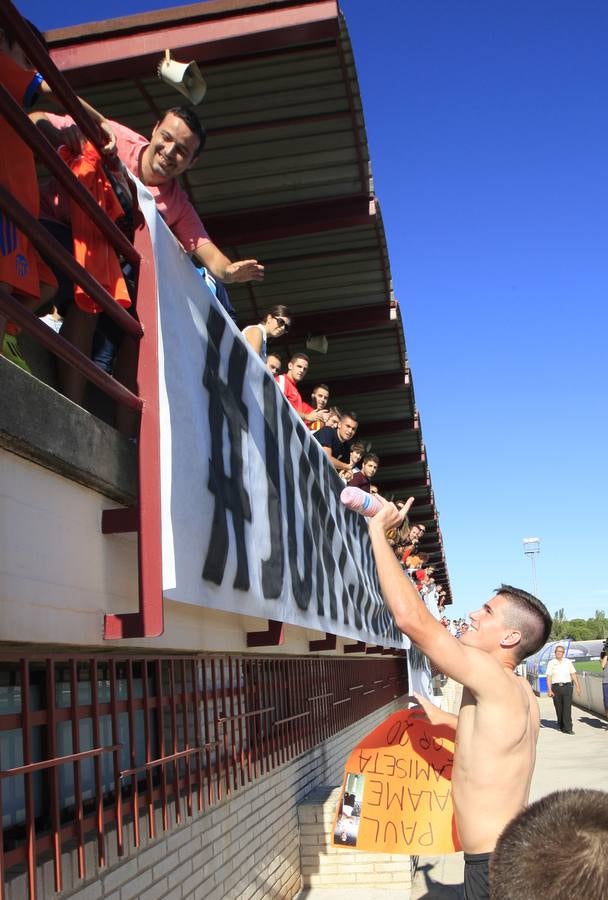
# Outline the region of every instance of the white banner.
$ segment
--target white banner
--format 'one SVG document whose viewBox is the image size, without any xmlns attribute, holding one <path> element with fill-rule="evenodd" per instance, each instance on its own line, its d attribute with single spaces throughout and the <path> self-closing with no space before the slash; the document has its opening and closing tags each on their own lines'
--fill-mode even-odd
<svg viewBox="0 0 608 900">
<path fill-rule="evenodd" d="M 161 474 L 164 596 L 172 600 L 298 625 L 388 647 L 406 648 L 410 642 L 398 631 L 382 600 L 365 519 L 345 509 L 338 500 L 341 483 L 318 442 L 298 418 L 258 356 L 252 352 L 158 214 L 152 197 L 138 184 L 140 204 L 151 233 L 155 253 L 159 299 L 159 367 L 161 406 Z"/>
</svg>

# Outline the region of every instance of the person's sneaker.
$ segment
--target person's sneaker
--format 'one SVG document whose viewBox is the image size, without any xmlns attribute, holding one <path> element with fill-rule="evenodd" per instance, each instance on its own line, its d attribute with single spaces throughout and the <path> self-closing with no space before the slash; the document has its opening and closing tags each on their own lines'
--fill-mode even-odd
<svg viewBox="0 0 608 900">
<path fill-rule="evenodd" d="M 9 360 L 21 368 L 29 374 L 32 374 L 29 366 L 20 351 L 16 335 L 5 333 L 2 345 L 2 355 Z"/>
</svg>

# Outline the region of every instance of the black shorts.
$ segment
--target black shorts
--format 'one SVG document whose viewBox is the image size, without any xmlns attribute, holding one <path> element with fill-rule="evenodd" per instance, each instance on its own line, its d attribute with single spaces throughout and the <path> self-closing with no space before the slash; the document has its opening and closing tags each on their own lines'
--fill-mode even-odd
<svg viewBox="0 0 608 900">
<path fill-rule="evenodd" d="M 470 854 L 464 853 L 464 896 L 465 900 L 489 900 L 490 896 L 489 877 L 489 862 L 491 857 L 491 853 Z"/>
</svg>

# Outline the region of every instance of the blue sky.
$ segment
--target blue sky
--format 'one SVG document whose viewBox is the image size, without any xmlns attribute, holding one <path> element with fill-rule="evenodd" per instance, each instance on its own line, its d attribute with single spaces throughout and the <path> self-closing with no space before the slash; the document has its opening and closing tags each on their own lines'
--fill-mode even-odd
<svg viewBox="0 0 608 900">
<path fill-rule="evenodd" d="M 606 570 L 608 528 L 606 358 L 608 265 L 608 126 L 606 118 L 605 60 L 608 56 L 608 5 L 592 0 L 412 0 L 343 0 L 361 87 L 377 195 L 380 199 L 388 240 L 395 291 L 403 313 L 409 355 L 445 545 L 457 615 L 479 606 L 501 581 L 532 589 L 529 562 L 523 558 L 522 538 L 540 536 L 539 593 L 552 611 L 565 606 L 566 615 L 588 617 L 598 608 L 608 610 Z M 98 4 L 65 0 L 56 7 L 40 0 L 20 0 L 17 6 L 43 29 L 99 19 Z M 168 6 L 153 0 L 105 0 L 103 18 Z"/>
</svg>

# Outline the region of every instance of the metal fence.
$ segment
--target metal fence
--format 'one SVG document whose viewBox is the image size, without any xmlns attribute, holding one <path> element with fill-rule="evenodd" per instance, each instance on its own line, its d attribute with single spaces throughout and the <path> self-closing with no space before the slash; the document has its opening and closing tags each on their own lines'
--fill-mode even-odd
<svg viewBox="0 0 608 900">
<path fill-rule="evenodd" d="M 86 879 L 85 842 L 95 841 L 98 867 L 107 865 L 109 839 L 115 841 L 118 857 L 125 853 L 125 828 L 132 829 L 128 846 L 140 847 L 142 828 L 154 839 L 159 828 L 166 831 L 319 744 L 407 691 L 406 663 L 403 659 L 284 658 L 233 656 L 142 657 L 102 656 L 5 658 L 0 665 L 0 802 L 4 839 L 0 846 L 1 894 L 4 899 L 5 881 L 27 868 L 30 898 L 36 898 L 36 867 L 46 859 L 53 858 L 55 891 L 62 891 L 65 848 L 76 847 L 79 879 Z"/>
<path fill-rule="evenodd" d="M 578 676 L 582 692 L 580 697 L 573 695 L 573 704 L 578 707 L 592 712 L 601 717 L 606 717 L 606 712 L 604 704 L 602 685 L 602 677 L 600 674 L 584 671 L 578 671 Z"/>
</svg>

